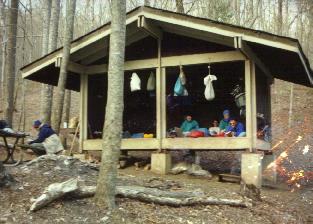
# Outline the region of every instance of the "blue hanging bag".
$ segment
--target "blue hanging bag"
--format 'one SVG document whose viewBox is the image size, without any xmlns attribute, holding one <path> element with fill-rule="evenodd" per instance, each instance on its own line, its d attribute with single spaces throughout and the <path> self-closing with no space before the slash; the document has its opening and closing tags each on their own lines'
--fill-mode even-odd
<svg viewBox="0 0 313 224">
<path fill-rule="evenodd" d="M 184 89 L 185 89 L 183 85 L 182 84 L 180 77 L 179 76 L 175 84 L 174 88 L 174 92 L 176 96 L 182 96 L 184 93 Z"/>
</svg>

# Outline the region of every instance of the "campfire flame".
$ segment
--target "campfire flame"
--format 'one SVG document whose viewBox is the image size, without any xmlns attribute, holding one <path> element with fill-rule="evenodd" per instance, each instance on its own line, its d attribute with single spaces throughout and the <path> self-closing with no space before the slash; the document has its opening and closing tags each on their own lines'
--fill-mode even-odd
<svg viewBox="0 0 313 224">
<path fill-rule="evenodd" d="M 284 163 L 288 162 L 289 164 L 293 164 L 293 162 L 289 157 L 289 151 L 298 143 L 303 140 L 303 136 L 298 136 L 296 140 L 291 144 L 277 157 L 275 161 L 271 163 L 266 167 L 265 172 L 275 169 L 280 176 L 286 178 L 287 180 L 286 182 L 291 189 L 291 192 L 293 192 L 297 189 L 301 188 L 301 183 L 305 182 L 303 181 L 309 182 L 309 180 L 313 179 L 313 171 L 306 171 L 302 169 L 292 170 L 294 171 L 288 171 L 286 167 L 285 168 Z M 302 154 L 305 155 L 310 151 L 310 146 L 306 144 L 302 150 Z M 275 151 L 284 141 L 280 140 L 277 144 L 272 147 L 272 151 Z"/>
</svg>

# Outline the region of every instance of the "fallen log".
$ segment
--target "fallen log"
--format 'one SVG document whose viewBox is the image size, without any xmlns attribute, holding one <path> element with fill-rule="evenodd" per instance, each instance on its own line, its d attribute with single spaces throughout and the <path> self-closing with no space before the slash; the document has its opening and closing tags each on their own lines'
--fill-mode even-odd
<svg viewBox="0 0 313 224">
<path fill-rule="evenodd" d="M 206 196 L 203 191 L 165 191 L 153 188 L 149 188 L 140 186 L 116 186 L 116 196 L 121 197 L 139 200 L 145 202 L 171 206 L 177 207 L 181 206 L 202 205 L 226 205 L 242 207 L 251 207 L 251 201 L 245 198 L 241 199 L 222 199 Z M 64 196 L 68 196 L 72 198 L 80 198 L 91 197 L 95 194 L 96 186 L 86 186 L 81 183 L 76 179 L 71 179 L 62 183 L 56 183 L 49 185 L 41 196 L 34 200 L 32 205 L 29 211 L 35 211 Z"/>
<path fill-rule="evenodd" d="M 30 206 L 30 211 L 34 211 L 38 210 L 57 199 L 62 197 L 68 193 L 72 192 L 78 189 L 78 180 L 73 178 L 61 183 L 54 183 L 48 186 L 45 190 L 41 196 L 36 199 L 34 199 L 34 203 Z"/>
</svg>

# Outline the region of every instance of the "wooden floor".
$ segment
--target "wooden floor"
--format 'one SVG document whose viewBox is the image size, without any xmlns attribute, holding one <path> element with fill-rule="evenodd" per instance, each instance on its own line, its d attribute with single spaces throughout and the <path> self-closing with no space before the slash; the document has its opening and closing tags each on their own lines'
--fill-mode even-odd
<svg viewBox="0 0 313 224">
<path fill-rule="evenodd" d="M 167 138 L 163 139 L 149 138 L 127 139 L 123 139 L 121 149 L 124 150 L 156 150 L 160 148 L 168 150 L 182 150 L 186 149 L 195 150 L 245 150 L 249 148 L 250 142 L 249 138 L 245 137 L 230 138 L 216 137 L 203 137 L 201 138 Z M 92 139 L 90 140 L 85 140 L 83 144 L 83 150 L 101 150 L 102 139 Z M 259 140 L 257 143 L 257 149 L 270 150 L 271 147 L 270 143 L 263 141 Z"/>
</svg>

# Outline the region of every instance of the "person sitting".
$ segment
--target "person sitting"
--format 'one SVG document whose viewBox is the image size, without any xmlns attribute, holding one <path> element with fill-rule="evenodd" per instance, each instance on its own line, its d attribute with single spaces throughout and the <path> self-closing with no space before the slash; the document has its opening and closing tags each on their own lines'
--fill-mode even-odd
<svg viewBox="0 0 313 224">
<path fill-rule="evenodd" d="M 197 121 L 192 119 L 192 117 L 190 114 L 186 116 L 185 120 L 182 124 L 180 128 L 184 136 L 187 136 L 192 130 L 199 129 L 199 125 Z"/>
<path fill-rule="evenodd" d="M 216 136 L 220 134 L 220 131 L 219 124 L 218 120 L 214 119 L 216 120 L 213 120 L 212 124 L 213 126 L 209 128 L 209 135 L 212 136 Z"/>
<path fill-rule="evenodd" d="M 220 121 L 219 126 L 221 132 L 225 132 L 226 128 L 229 126 L 230 118 L 230 111 L 228 110 L 224 110 L 223 113 L 223 119 Z"/>
<path fill-rule="evenodd" d="M 56 154 L 64 150 L 64 148 L 58 136 L 53 129 L 52 129 L 50 125 L 46 124 L 42 124 L 41 121 L 37 120 L 33 122 L 33 128 L 39 132 L 37 138 L 34 140 L 28 142 L 28 144 L 32 146 L 30 149 L 34 151 L 37 155 L 50 154 Z"/>
<path fill-rule="evenodd" d="M 244 125 L 240 122 L 239 122 L 235 119 L 231 119 L 228 126 L 225 131 L 225 137 L 245 137 L 246 135 L 246 133 L 244 129 Z"/>
</svg>

